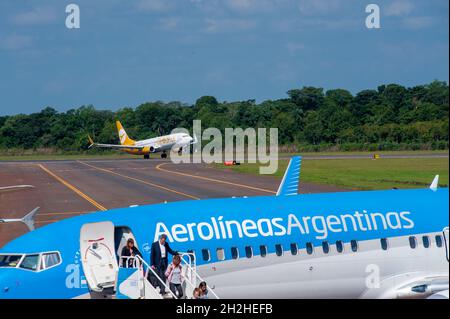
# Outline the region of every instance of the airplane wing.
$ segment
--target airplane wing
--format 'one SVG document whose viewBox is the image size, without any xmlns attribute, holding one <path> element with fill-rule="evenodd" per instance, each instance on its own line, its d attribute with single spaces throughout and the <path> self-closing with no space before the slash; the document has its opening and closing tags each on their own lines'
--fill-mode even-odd
<svg viewBox="0 0 450 319">
<path fill-rule="evenodd" d="M 276 196 L 284 195 L 298 195 L 298 187 L 300 175 L 301 163 L 301 156 L 295 156 L 291 157 L 290 161 L 284 175 L 281 183 L 279 187 Z"/>
<path fill-rule="evenodd" d="M 143 146 L 126 145 L 108 144 L 95 143 L 89 135 L 88 138 L 90 143 L 89 148 L 93 147 L 108 148 L 127 149 L 138 149 L 140 150 L 144 148 Z"/>
<path fill-rule="evenodd" d="M 25 224 L 28 228 L 31 231 L 35 229 L 34 223 L 35 224 L 34 218 L 38 211 L 40 207 L 37 207 L 34 209 L 22 218 L 14 219 L 1 219 L 0 217 L 0 224 L 2 223 L 21 222 Z"/>
<path fill-rule="evenodd" d="M 437 298 L 435 299 L 443 298 L 448 295 L 449 287 L 449 279 L 448 275 L 428 275 L 423 273 L 419 274 L 409 273 L 404 274 L 400 274 L 390 278 L 386 279 L 380 283 L 380 288 L 374 289 L 368 289 L 365 294 L 362 295 L 362 298 L 377 299 L 425 299 L 429 298 L 432 299 Z"/>
</svg>

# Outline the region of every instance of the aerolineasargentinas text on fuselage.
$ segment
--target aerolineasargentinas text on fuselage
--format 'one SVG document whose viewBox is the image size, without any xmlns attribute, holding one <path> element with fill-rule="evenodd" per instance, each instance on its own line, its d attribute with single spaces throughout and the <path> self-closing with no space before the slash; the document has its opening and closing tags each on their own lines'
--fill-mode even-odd
<svg viewBox="0 0 450 319">
<path fill-rule="evenodd" d="M 126 237 L 133 237 L 142 253 L 144 266 L 148 263 L 151 243 L 164 233 L 172 248 L 193 258 L 196 275 L 206 281 L 214 295 L 223 298 L 418 298 L 448 296 L 448 231 L 449 209 L 448 188 L 437 188 L 437 177 L 429 188 L 408 190 L 364 191 L 297 195 L 301 158 L 295 156 L 291 160 L 276 196 L 195 200 L 118 209 L 74 217 L 39 228 L 12 241 L 0 250 L 0 298 L 67 298 L 92 297 L 94 293 L 110 287 L 114 295 L 135 296 L 124 282 L 140 272 L 122 274 L 125 270 L 117 266 L 118 254 Z M 153 296 L 147 289 L 144 282 L 141 295 Z"/>
</svg>

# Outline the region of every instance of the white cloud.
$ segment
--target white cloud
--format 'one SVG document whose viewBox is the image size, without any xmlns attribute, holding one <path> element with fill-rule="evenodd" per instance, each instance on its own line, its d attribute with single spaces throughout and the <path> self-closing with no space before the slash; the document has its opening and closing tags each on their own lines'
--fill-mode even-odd
<svg viewBox="0 0 450 319">
<path fill-rule="evenodd" d="M 431 17 L 423 16 L 421 17 L 409 17 L 405 18 L 402 20 L 402 24 L 408 29 L 410 29 L 414 30 L 426 28 L 432 26 L 435 20 Z"/>
<path fill-rule="evenodd" d="M 50 24 L 58 20 L 58 16 L 54 8 L 48 7 L 36 7 L 30 11 L 17 14 L 11 18 L 12 23 L 16 25 L 27 26 L 34 26 L 41 25 Z"/>
<path fill-rule="evenodd" d="M 301 14 L 306 15 L 326 14 L 327 13 L 333 12 L 340 8 L 343 4 L 341 0 L 297 0 L 297 6 Z"/>
<path fill-rule="evenodd" d="M 7 50 L 18 50 L 30 47 L 32 44 L 32 38 L 29 36 L 23 35 L 14 34 L 1 38 L 0 39 L 0 48 Z"/>
<path fill-rule="evenodd" d="M 227 18 L 225 19 L 206 19 L 206 32 L 211 33 L 223 32 L 238 31 L 243 31 L 252 29 L 256 27 L 256 22 L 252 20 L 246 19 L 235 19 Z"/>
<path fill-rule="evenodd" d="M 398 16 L 396 17 L 406 16 L 410 14 L 413 10 L 414 9 L 414 5 L 408 0 L 397 0 L 392 2 L 385 8 L 384 13 L 388 16 Z"/>
<path fill-rule="evenodd" d="M 159 24 L 159 28 L 165 30 L 173 30 L 177 28 L 179 24 L 179 19 L 175 17 L 169 17 L 167 18 L 163 18 L 158 20 Z"/>
<path fill-rule="evenodd" d="M 168 11 L 173 8 L 173 4 L 174 4 L 172 0 L 139 0 L 136 4 L 136 8 L 143 11 L 152 12 L 161 12 Z"/>
<path fill-rule="evenodd" d="M 301 51 L 305 48 L 305 45 L 303 43 L 295 42 L 288 42 L 285 46 L 287 50 L 291 53 L 295 53 Z"/>
</svg>

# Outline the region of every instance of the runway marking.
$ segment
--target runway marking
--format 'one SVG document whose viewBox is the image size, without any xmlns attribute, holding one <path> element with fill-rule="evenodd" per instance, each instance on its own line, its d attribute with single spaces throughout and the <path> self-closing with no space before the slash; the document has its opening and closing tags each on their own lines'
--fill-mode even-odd
<svg viewBox="0 0 450 319">
<path fill-rule="evenodd" d="M 76 161 L 78 162 L 101 171 L 105 172 L 125 178 L 145 184 L 151 186 L 165 190 L 169 192 L 175 193 L 189 198 L 198 200 L 201 198 L 188 194 L 166 187 L 143 180 L 125 175 L 106 169 L 94 166 L 90 164 L 80 161 Z"/>
<path fill-rule="evenodd" d="M 37 164 L 38 168 L 39 167 L 51 176 L 73 191 L 81 197 L 89 202 L 94 206 L 100 210 L 102 211 L 106 211 L 108 209 L 103 206 L 87 195 L 57 175 L 52 172 L 44 166 L 41 164 Z"/>
<path fill-rule="evenodd" d="M 180 175 L 199 179 L 211 181 L 215 182 L 220 183 L 236 186 L 238 187 L 251 189 L 265 192 L 270 193 L 276 194 L 276 192 L 271 190 L 261 188 L 242 184 L 227 181 L 211 178 L 184 173 L 169 170 L 161 168 L 161 166 L 165 165 L 170 163 L 163 163 L 156 166 L 156 169 L 161 171 Z"/>
</svg>

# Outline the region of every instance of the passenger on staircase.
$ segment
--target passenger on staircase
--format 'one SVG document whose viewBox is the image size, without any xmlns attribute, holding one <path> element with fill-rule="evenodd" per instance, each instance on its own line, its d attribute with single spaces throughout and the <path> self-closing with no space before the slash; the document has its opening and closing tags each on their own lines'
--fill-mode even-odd
<svg viewBox="0 0 450 319">
<path fill-rule="evenodd" d="M 181 259 L 179 255 L 174 255 L 173 258 L 172 263 L 169 265 L 165 274 L 169 283 L 170 290 L 172 291 L 174 295 L 176 295 L 178 299 L 182 298 L 183 297 L 183 293 L 182 284 L 184 280 L 184 277 L 182 272 Z"/>
<path fill-rule="evenodd" d="M 122 267 L 128 268 L 132 268 L 134 263 L 134 258 L 127 258 L 130 257 L 134 257 L 138 255 L 142 258 L 142 255 L 138 249 L 134 244 L 134 239 L 132 238 L 128 238 L 126 246 L 123 247 L 121 255 L 121 261 Z"/>
<path fill-rule="evenodd" d="M 199 286 L 200 291 L 200 295 L 199 299 L 208 299 L 208 291 L 206 281 L 205 283 L 204 281 L 200 283 Z"/>
<path fill-rule="evenodd" d="M 200 299 L 201 293 L 201 292 L 200 288 L 196 288 L 193 290 L 193 294 L 192 299 Z"/>
<path fill-rule="evenodd" d="M 163 282 L 166 283 L 166 279 L 165 274 L 168 264 L 168 258 L 167 254 L 169 253 L 172 255 L 178 255 L 178 252 L 172 250 L 166 240 L 168 235 L 164 234 L 161 234 L 158 241 L 154 242 L 151 247 L 150 261 L 150 265 L 152 268 Z M 161 282 L 161 281 L 154 277 L 150 271 L 149 274 L 149 280 L 155 288 L 158 286 L 160 287 L 160 292 L 163 296 L 165 293 L 165 286 Z"/>
</svg>

